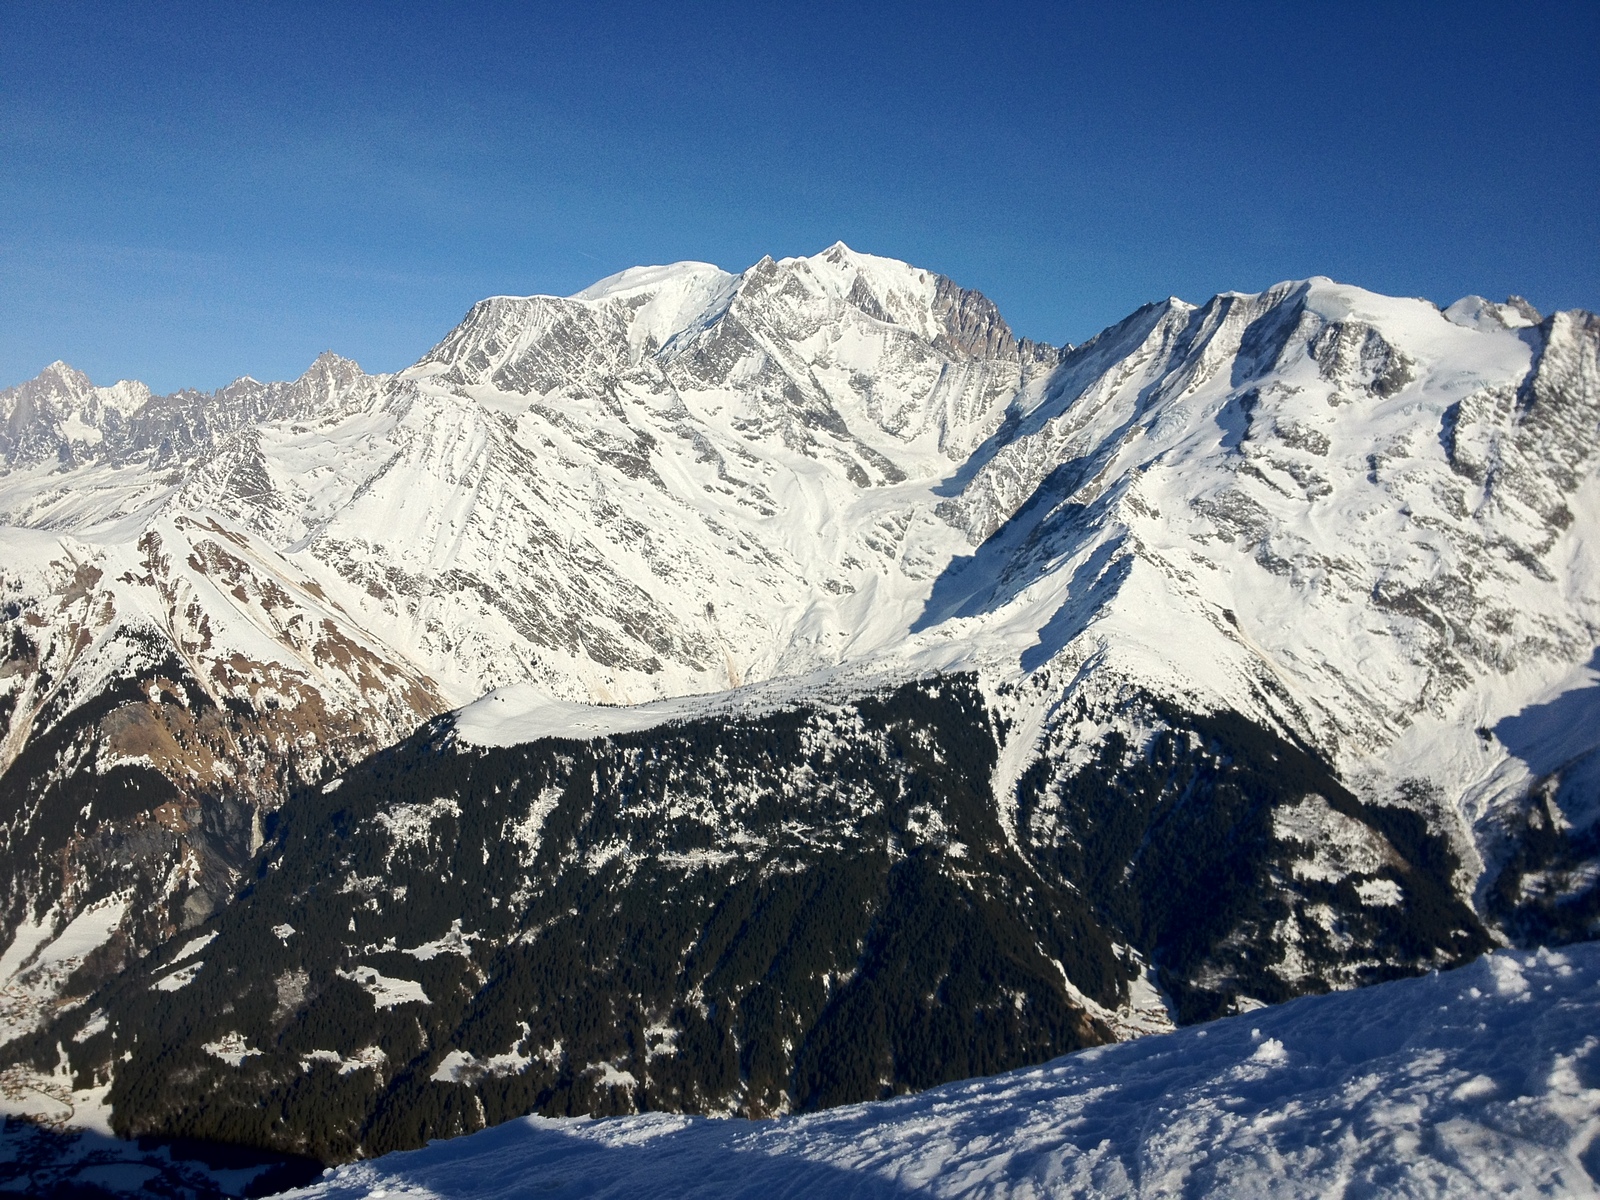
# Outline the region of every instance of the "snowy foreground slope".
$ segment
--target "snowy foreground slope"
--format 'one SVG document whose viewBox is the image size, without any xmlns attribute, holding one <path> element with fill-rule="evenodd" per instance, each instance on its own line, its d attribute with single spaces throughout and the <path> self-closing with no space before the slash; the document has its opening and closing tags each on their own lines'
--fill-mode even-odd
<svg viewBox="0 0 1600 1200">
<path fill-rule="evenodd" d="M 596 1121 L 526 1118 L 477 1134 L 339 1169 L 293 1196 L 328 1198 L 397 1196 L 476 1200 L 530 1196 L 615 1197 L 942 1197 L 1369 1196 L 1594 1196 L 1600 1186 L 1600 946 L 1588 943 L 1556 953 L 1499 952 L 1459 970 L 1280 1006 L 1138 1041 L 1079 1052 L 1040 1067 L 942 1087 L 916 1096 L 757 1123 L 653 1114 Z"/>
</svg>

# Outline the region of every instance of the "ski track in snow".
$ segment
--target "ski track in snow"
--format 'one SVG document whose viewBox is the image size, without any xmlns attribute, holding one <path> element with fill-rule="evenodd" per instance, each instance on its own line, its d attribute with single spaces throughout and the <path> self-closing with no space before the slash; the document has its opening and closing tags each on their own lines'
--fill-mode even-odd
<svg viewBox="0 0 1600 1200">
<path fill-rule="evenodd" d="M 654 1114 L 605 1120 L 524 1118 L 480 1133 L 330 1171 L 319 1183 L 286 1195 L 327 1200 L 391 1196 L 488 1199 L 530 1195 L 604 1197 L 857 1197 L 1416 1196 L 1594 1196 L 1600 1165 L 1600 943 L 1553 952 L 1498 952 L 1457 971 L 1302 1000 L 1164 1035 L 1084 1051 L 1036 1068 L 941 1087 L 918 1095 L 760 1123 Z"/>
</svg>

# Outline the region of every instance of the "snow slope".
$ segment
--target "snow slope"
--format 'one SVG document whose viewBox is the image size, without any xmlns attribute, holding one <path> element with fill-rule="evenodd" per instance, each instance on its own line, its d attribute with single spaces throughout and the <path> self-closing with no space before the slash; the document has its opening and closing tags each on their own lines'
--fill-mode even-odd
<svg viewBox="0 0 1600 1200">
<path fill-rule="evenodd" d="M 1553 953 L 1496 953 L 1457 971 L 1295 1002 L 1198 1027 L 1073 1054 L 1044 1066 L 947 1086 L 910 1097 L 758 1123 L 650 1114 L 599 1121 L 525 1118 L 474 1135 L 337 1169 L 293 1196 L 327 1198 L 396 1196 L 491 1199 L 527 1195 L 614 1197 L 942 1196 L 947 1197 L 1294 1196 L 1593 1196 L 1600 1187 L 1600 944 Z"/>
<path fill-rule="evenodd" d="M 1014 339 L 988 303 L 924 271 L 836 246 L 814 258 L 763 262 L 736 276 L 696 262 L 626 271 L 575 296 L 487 299 L 415 366 L 390 380 L 327 367 L 235 411 L 260 414 L 173 475 L 132 469 L 131 450 L 49 470 L 18 455 L 0 482 L 0 507 L 14 525 L 48 531 L 11 587 L 50 597 L 69 561 L 102 571 L 98 635 L 121 622 L 157 626 L 224 695 L 257 705 L 311 689 L 330 707 L 388 730 L 516 683 L 565 702 L 632 704 L 874 662 L 889 675 L 976 665 L 998 681 L 1046 675 L 1041 704 L 1091 664 L 1105 692 L 1128 680 L 1204 709 L 1228 707 L 1304 737 L 1381 791 L 1395 786 L 1388 749 L 1414 726 L 1490 725 L 1531 701 L 1600 644 L 1600 568 L 1590 532 L 1600 518 L 1595 462 L 1596 329 L 1579 314 L 1532 327 L 1520 309 L 1463 301 L 1448 312 L 1316 278 L 1195 306 L 1174 300 L 1146 308 L 1065 357 Z M 1498 755 L 1440 732 L 1432 745 L 1456 796 L 1493 768 Z M 308 632 L 328 623 L 392 670 L 359 672 Z M 69 411 L 119 413 L 83 380 Z M 112 672 L 95 643 L 74 670 Z M 294 681 L 258 698 L 260 671 Z"/>
<path fill-rule="evenodd" d="M 956 468 L 913 469 L 903 483 L 822 503 L 824 538 L 795 543 L 793 500 L 778 502 L 797 565 L 776 607 L 754 579 L 699 580 L 695 596 L 714 596 L 720 631 L 786 614 L 773 649 L 755 656 L 721 637 L 740 668 L 727 682 L 769 680 L 740 703 L 915 674 L 974 668 L 990 681 L 1016 729 L 995 789 L 998 804 L 1039 753 L 1074 762 L 1111 728 L 1130 729 L 1129 696 L 1154 693 L 1193 711 L 1233 710 L 1315 746 L 1366 799 L 1420 807 L 1462 858 L 1461 889 L 1481 888 L 1515 836 L 1531 788 L 1558 764 L 1532 765 L 1527 746 L 1480 734 L 1583 684 L 1580 669 L 1600 642 L 1600 367 L 1600 325 L 1584 314 L 1562 314 L 1536 325 L 1527 307 L 1466 299 L 1444 313 L 1425 301 L 1388 298 L 1318 277 L 1253 295 L 1223 294 L 1200 308 L 1174 299 L 1146 308 L 1067 355 L 1057 369 L 1019 389 L 996 431 Z M 463 737 L 501 745 L 557 731 L 539 688 L 496 694 L 460 715 Z M 589 727 L 628 726 L 729 707 L 727 697 L 586 717 Z M 1587 775 L 1560 786 L 1563 821 L 1582 829 L 1597 799 Z M 825 535 L 882 514 L 855 542 L 879 550 L 875 559 Z M 1600 732 L 1578 730 L 1564 749 L 1578 758 L 1600 749 Z M 749 537 L 771 538 L 772 523 L 758 522 Z"/>
</svg>

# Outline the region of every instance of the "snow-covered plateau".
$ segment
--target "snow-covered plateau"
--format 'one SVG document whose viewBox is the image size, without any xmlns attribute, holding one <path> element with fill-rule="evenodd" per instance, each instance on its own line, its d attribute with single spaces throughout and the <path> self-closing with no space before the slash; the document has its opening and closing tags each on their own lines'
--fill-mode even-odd
<svg viewBox="0 0 1600 1200">
<path fill-rule="evenodd" d="M 761 1122 L 654 1114 L 599 1120 L 526 1117 L 474 1135 L 339 1168 L 291 1196 L 327 1200 L 378 1196 L 473 1200 L 531 1196 L 688 1198 L 781 1197 L 1350 1197 L 1595 1196 L 1600 1190 L 1600 946 L 1588 943 L 1555 953 L 1496 952 L 1463 969 L 1284 1005 L 1130 1043 L 1082 1051 L 1038 1067 L 942 1087 L 910 1097 Z"/>
<path fill-rule="evenodd" d="M 43 1121 L 246 1143 L 338 1162 L 527 1114 L 787 1113 L 886 1097 L 1296 998 L 1460 966 L 1494 945 L 1555 946 L 1600 934 L 1600 317 L 1469 297 L 1444 308 L 1320 279 L 1143 308 L 1077 348 L 1017 339 L 989 300 L 938 275 L 839 246 L 732 274 L 699 262 L 626 270 L 572 297 L 491 297 L 409 369 L 380 376 L 326 353 L 299 380 L 157 396 L 136 382 L 99 386 L 60 362 L 0 398 L 0 1102 Z"/>
</svg>

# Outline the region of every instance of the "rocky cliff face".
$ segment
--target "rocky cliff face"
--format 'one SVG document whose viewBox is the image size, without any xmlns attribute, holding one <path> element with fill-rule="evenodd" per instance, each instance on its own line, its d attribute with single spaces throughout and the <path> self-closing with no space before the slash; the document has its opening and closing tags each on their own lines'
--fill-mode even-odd
<svg viewBox="0 0 1600 1200">
<path fill-rule="evenodd" d="M 133 383 L 100 389 L 62 365 L 1 396 L 5 561 L 0 763 L 8 1016 L 20 1080 L 68 1044 L 79 1097 L 109 1093 L 126 1128 L 228 1134 L 334 1156 L 396 1145 L 522 1109 L 612 1111 L 645 1104 L 754 1113 L 860 1097 L 1035 1059 L 1076 1044 L 1462 960 L 1491 936 L 1572 938 L 1593 934 L 1597 728 L 1587 715 L 1600 628 L 1600 328 L 1593 317 L 1469 299 L 1444 310 L 1320 280 L 1143 309 L 1079 348 L 1058 351 L 1016 339 L 989 301 L 936 275 L 840 247 L 731 274 L 700 263 L 628 270 L 575 296 L 487 299 L 415 366 L 387 378 L 326 355 L 300 381 L 156 398 Z M 301 1098 L 283 1135 L 236 1124 L 262 1094 L 319 1094 L 338 1079 L 337 1121 Z M 983 1049 L 981 1063 L 907 1037 L 926 1020 Z M 610 1015 L 603 1031 L 555 1005 L 573 987 Z M 177 948 L 216 932 L 216 949 L 167 974 Z M 386 1033 L 339 1023 L 367 994 Z M 962 957 L 975 942 L 1008 948 L 989 966 Z M 953 907 L 968 925 L 933 928 L 926 909 Z M 125 1067 L 130 1030 L 161 1027 Z M 641 975 L 638 946 L 673 950 Z"/>
</svg>

